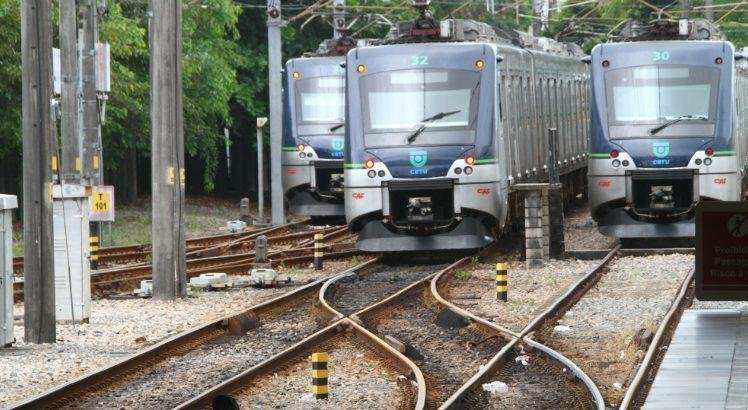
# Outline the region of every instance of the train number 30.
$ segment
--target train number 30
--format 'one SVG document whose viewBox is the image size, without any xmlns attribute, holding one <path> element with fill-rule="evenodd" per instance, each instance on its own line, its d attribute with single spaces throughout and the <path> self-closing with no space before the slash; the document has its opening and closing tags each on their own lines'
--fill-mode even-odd
<svg viewBox="0 0 748 410">
<path fill-rule="evenodd" d="M 653 53 L 653 61 L 668 61 L 670 58 L 670 53 L 667 51 L 656 51 L 654 52 Z"/>
</svg>

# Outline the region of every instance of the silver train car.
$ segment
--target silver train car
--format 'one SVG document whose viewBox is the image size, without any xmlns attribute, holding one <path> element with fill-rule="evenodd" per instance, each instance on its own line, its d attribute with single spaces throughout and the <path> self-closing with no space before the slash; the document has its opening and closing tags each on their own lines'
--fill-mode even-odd
<svg viewBox="0 0 748 410">
<path fill-rule="evenodd" d="M 644 38 L 598 45 L 592 52 L 591 150 L 589 168 L 589 201 L 591 213 L 603 234 L 624 239 L 660 237 L 688 238 L 695 235 L 695 212 L 698 201 L 737 201 L 745 198 L 748 166 L 748 65 L 743 54 L 736 52 L 732 44 L 723 40 L 714 26 L 703 20 L 690 21 L 689 32 L 678 36 L 678 21 L 658 20 L 638 30 Z M 674 39 L 659 38 L 670 29 Z M 652 30 L 657 34 L 654 39 L 646 35 Z"/>
<path fill-rule="evenodd" d="M 469 20 L 450 19 L 437 22 L 424 14 L 413 23 L 401 23 L 390 39 L 381 45 L 353 49 L 347 56 L 347 107 L 345 183 L 345 212 L 350 229 L 359 233 L 357 246 L 360 250 L 374 252 L 475 249 L 488 245 L 516 212 L 519 202 L 511 192 L 516 183 L 547 181 L 548 128 L 559 128 L 557 169 L 569 186 L 582 189 L 587 161 L 588 119 L 588 67 L 580 61 L 583 55 L 579 49 L 547 39 L 533 38 L 521 33 L 500 33 L 488 25 Z"/>
</svg>

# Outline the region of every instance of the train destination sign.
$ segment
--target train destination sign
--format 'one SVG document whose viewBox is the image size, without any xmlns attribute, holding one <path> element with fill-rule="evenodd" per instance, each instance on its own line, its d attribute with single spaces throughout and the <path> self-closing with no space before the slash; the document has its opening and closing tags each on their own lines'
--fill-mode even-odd
<svg viewBox="0 0 748 410">
<path fill-rule="evenodd" d="M 696 218 L 696 264 L 695 268 L 696 286 L 696 296 L 701 300 L 748 300 L 748 202 L 714 202 L 700 202 L 697 207 Z"/>
</svg>

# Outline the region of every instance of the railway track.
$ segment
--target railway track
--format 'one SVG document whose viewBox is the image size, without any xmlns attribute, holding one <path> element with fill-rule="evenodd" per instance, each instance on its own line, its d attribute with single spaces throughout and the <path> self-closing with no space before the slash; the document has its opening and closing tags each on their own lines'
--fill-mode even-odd
<svg viewBox="0 0 748 410">
<path fill-rule="evenodd" d="M 100 371 L 89 374 L 21 404 L 18 408 L 101 407 L 123 407 L 160 408 L 173 407 L 190 399 L 195 393 L 213 386 L 217 380 L 225 380 L 247 368 L 260 364 L 264 358 L 276 355 L 328 326 L 326 319 L 319 314 L 318 293 L 326 279 L 324 278 L 239 313 L 193 329 L 159 343 Z M 375 261 L 368 261 L 352 269 L 365 269 Z"/>
<path fill-rule="evenodd" d="M 92 271 L 91 278 L 92 294 L 99 297 L 121 292 L 128 292 L 139 286 L 140 281 L 150 279 L 152 274 L 152 266 L 147 263 Z M 228 249 L 224 255 L 195 257 L 187 260 L 187 279 L 204 273 L 219 272 L 238 274 L 248 272 L 255 260 L 255 252 L 235 253 L 237 241 L 226 244 L 217 245 L 212 248 L 222 247 Z M 283 235 L 267 240 L 270 246 L 284 248 L 268 252 L 268 256 L 277 265 L 288 267 L 309 265 L 313 260 L 313 237 L 319 230 Z M 327 245 L 325 260 L 336 260 L 348 258 L 358 254 L 353 243 L 345 243 L 352 237 L 345 227 L 325 228 L 323 240 Z M 13 294 L 15 303 L 23 301 L 23 281 L 17 278 L 14 284 Z M 209 248 L 198 251 L 210 254 L 215 252 Z M 251 239 L 245 238 L 243 248 L 249 247 L 246 243 Z M 251 238 L 252 248 L 255 238 Z"/>
<path fill-rule="evenodd" d="M 519 333 L 525 342 L 537 340 L 571 360 L 591 378 L 600 390 L 606 404 L 610 406 L 630 405 L 640 391 L 661 340 L 662 329 L 672 325 L 673 312 L 682 309 L 685 293 L 692 279 L 688 265 L 684 265 L 683 249 L 622 249 L 616 247 L 592 269 L 538 315 Z M 663 266 L 654 268 L 643 262 L 653 258 Z M 653 270 L 663 270 L 658 276 Z M 658 333 L 655 339 L 649 332 Z"/>
<path fill-rule="evenodd" d="M 203 258 L 213 256 L 249 252 L 254 249 L 255 239 L 262 235 L 267 236 L 269 245 L 280 246 L 306 240 L 310 244 L 315 233 L 327 233 L 341 228 L 333 227 L 314 229 L 299 230 L 303 225 L 299 223 L 291 223 L 282 225 L 249 231 L 188 239 L 186 243 L 186 255 L 187 259 Z M 113 247 L 103 247 L 98 250 L 100 268 L 111 268 L 123 265 L 147 264 L 151 254 L 151 244 L 134 245 Z M 18 276 L 23 275 L 23 257 L 14 257 L 13 262 L 14 273 Z"/>
</svg>

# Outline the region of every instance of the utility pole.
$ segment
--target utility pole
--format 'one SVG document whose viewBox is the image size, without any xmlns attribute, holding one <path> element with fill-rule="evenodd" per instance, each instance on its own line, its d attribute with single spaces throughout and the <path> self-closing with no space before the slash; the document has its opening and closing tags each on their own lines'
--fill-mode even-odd
<svg viewBox="0 0 748 410">
<path fill-rule="evenodd" d="M 59 4 L 60 15 L 59 20 L 61 101 L 61 149 L 62 153 L 60 168 L 62 183 L 68 183 L 79 184 L 81 177 L 81 169 L 82 141 L 79 137 L 79 101 L 78 97 L 79 91 L 78 82 L 79 82 L 77 9 L 76 2 L 72 0 L 62 0 Z"/>
<path fill-rule="evenodd" d="M 683 19 L 687 19 L 689 18 L 690 4 L 690 0 L 681 0 L 681 18 Z"/>
<path fill-rule="evenodd" d="M 284 202 L 281 178 L 282 122 L 281 72 L 282 68 L 281 55 L 281 28 L 282 24 L 281 11 L 281 0 L 267 0 L 268 52 L 269 86 L 270 135 L 271 139 L 271 151 L 270 160 L 272 216 L 272 224 L 281 224 L 285 222 Z"/>
<path fill-rule="evenodd" d="M 532 13 L 533 17 L 532 26 L 532 34 L 537 37 L 540 36 L 541 31 L 542 27 L 542 18 L 543 0 L 532 0 Z"/>
<path fill-rule="evenodd" d="M 83 143 L 83 173 L 90 185 L 101 185 L 102 181 L 101 168 L 101 145 L 99 139 L 99 114 L 97 93 L 96 46 L 98 39 L 98 14 L 95 0 L 85 0 L 80 2 L 79 12 L 80 24 L 79 42 L 82 89 L 82 127 L 81 131 Z M 97 229 L 91 232 L 96 236 Z"/>
<path fill-rule="evenodd" d="M 705 12 L 705 17 L 708 21 L 713 22 L 714 20 L 714 11 L 713 7 L 714 3 L 713 0 L 705 0 L 705 7 L 706 5 Z"/>
<path fill-rule="evenodd" d="M 342 33 L 347 27 L 345 12 L 345 0 L 334 0 L 333 5 L 333 23 L 334 27 L 333 34 L 333 39 L 337 40 L 342 37 Z"/>
<path fill-rule="evenodd" d="M 52 158 L 54 154 L 54 140 L 52 132 L 52 118 L 50 102 L 52 95 L 52 29 L 50 0 L 26 0 L 21 2 L 22 40 L 23 179 L 24 273 L 24 329 L 26 341 L 30 343 L 52 343 L 56 341 L 52 205 L 51 191 L 52 177 L 52 167 L 56 165 Z"/>
<path fill-rule="evenodd" d="M 150 33 L 151 120 L 152 152 L 152 266 L 154 299 L 173 299 L 175 295 L 186 295 L 186 273 L 184 215 L 184 191 L 185 185 L 182 80 L 182 0 L 151 0 L 150 5 L 151 12 Z"/>
</svg>

